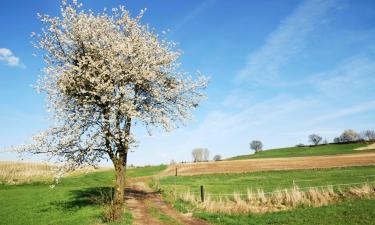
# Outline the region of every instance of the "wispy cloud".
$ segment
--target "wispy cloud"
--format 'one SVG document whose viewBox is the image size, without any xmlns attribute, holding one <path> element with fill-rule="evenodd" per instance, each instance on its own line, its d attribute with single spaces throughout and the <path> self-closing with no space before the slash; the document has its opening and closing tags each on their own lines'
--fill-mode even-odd
<svg viewBox="0 0 375 225">
<path fill-rule="evenodd" d="M 174 33 L 178 31 L 180 29 L 186 24 L 192 20 L 198 15 L 204 11 L 209 7 L 215 4 L 216 2 L 216 0 L 206 0 L 201 3 L 195 8 L 191 11 L 176 24 L 172 29 L 170 33 Z"/>
<path fill-rule="evenodd" d="M 340 109 L 330 114 L 319 117 L 314 121 L 316 122 L 331 121 L 339 118 L 348 116 L 365 112 L 372 110 L 375 110 L 375 101 L 368 101 L 370 102 L 366 102 L 352 106 L 346 108 Z"/>
<path fill-rule="evenodd" d="M 238 74 L 236 80 L 239 81 L 250 80 L 260 82 L 268 82 L 277 78 L 280 73 L 282 68 L 289 62 L 291 58 L 301 52 L 304 48 L 308 40 L 309 35 L 322 23 L 325 22 L 330 11 L 336 7 L 336 2 L 333 0 L 308 0 L 296 8 L 292 14 L 282 21 L 276 30 L 266 39 L 265 44 L 249 56 L 245 66 Z"/>
<path fill-rule="evenodd" d="M 14 55 L 10 49 L 4 48 L 0 48 L 0 61 L 2 61 L 6 63 L 7 65 L 12 66 L 19 67 L 23 67 L 25 66 L 21 63 L 19 58 Z"/>
<path fill-rule="evenodd" d="M 338 64 L 337 66 L 330 70 L 316 74 L 311 76 L 310 81 L 311 84 L 316 87 L 319 92 L 331 97 L 341 97 L 345 96 L 349 97 L 358 95 L 359 92 L 366 91 L 371 91 L 375 84 L 375 60 L 372 54 L 360 54 L 352 57 Z"/>
</svg>

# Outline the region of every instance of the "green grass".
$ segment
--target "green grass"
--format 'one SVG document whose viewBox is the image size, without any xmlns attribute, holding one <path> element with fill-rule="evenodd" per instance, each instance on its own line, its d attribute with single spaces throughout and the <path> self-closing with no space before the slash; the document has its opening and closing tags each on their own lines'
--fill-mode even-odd
<svg viewBox="0 0 375 225">
<path fill-rule="evenodd" d="M 213 224 L 222 225 L 268 224 L 357 224 L 373 224 L 373 218 L 375 218 L 375 200 L 365 199 L 353 199 L 327 206 L 314 208 L 312 207 L 301 207 L 291 211 L 276 212 L 261 214 L 218 214 L 205 212 L 197 209 L 190 203 L 180 200 L 174 200 L 172 196 L 173 189 L 179 192 L 185 191 L 189 189 L 198 194 L 200 185 L 204 185 L 207 192 L 213 194 L 232 194 L 234 191 L 239 192 L 246 192 L 247 188 L 261 188 L 268 192 L 273 191 L 278 188 L 287 188 L 291 187 L 294 181 L 299 187 L 322 186 L 333 184 L 353 183 L 371 181 L 375 181 L 375 166 L 362 166 L 360 167 L 354 167 L 323 169 L 298 170 L 282 171 L 274 171 L 234 174 L 219 174 L 181 177 L 168 177 L 160 179 L 160 183 L 166 197 L 178 211 L 185 213 L 189 211 L 193 211 L 195 216 L 203 219 Z"/>
<path fill-rule="evenodd" d="M 329 155 L 343 154 L 358 153 L 368 152 L 374 150 L 357 151 L 353 149 L 367 146 L 367 144 L 354 143 L 352 144 L 334 144 L 322 145 L 314 147 L 294 147 L 274 149 L 262 151 L 255 154 L 237 156 L 235 157 L 229 158 L 226 160 L 237 160 L 248 159 L 267 158 L 290 157 L 312 156 Z"/>
<path fill-rule="evenodd" d="M 365 199 L 359 199 L 342 202 L 337 204 L 314 208 L 310 207 L 296 209 L 292 211 L 275 212 L 263 214 L 232 215 L 224 214 L 212 214 L 205 212 L 197 212 L 193 215 L 208 221 L 213 224 L 220 225 L 246 225 L 271 224 L 306 225 L 325 225 L 329 224 L 342 225 L 352 225 L 356 224 L 367 225 L 374 224 L 375 212 L 374 208 L 375 206 L 375 200 Z"/>
<path fill-rule="evenodd" d="M 113 171 L 102 171 L 64 178 L 55 188 L 51 189 L 48 184 L 42 183 L 36 183 L 20 185 L 0 185 L 0 224 L 11 225 L 31 224 L 35 225 L 39 224 L 44 225 L 52 224 L 67 225 L 72 225 L 76 224 L 83 225 L 88 224 L 103 223 L 102 212 L 102 206 L 95 201 L 93 201 L 93 197 L 102 195 L 110 195 L 114 177 Z M 149 176 L 159 172 L 165 168 L 165 166 L 157 166 L 153 167 L 147 167 L 128 170 L 129 177 Z M 116 224 L 131 224 L 131 216 L 126 212 L 124 222 Z"/>
<path fill-rule="evenodd" d="M 167 167 L 167 165 L 159 165 L 157 166 L 147 166 L 138 168 L 130 169 L 127 170 L 127 176 L 130 178 L 138 177 L 151 176 L 156 174 L 166 169 Z"/>
<path fill-rule="evenodd" d="M 169 177 L 161 178 L 160 181 L 161 188 L 167 192 L 171 192 L 175 190 L 180 193 L 188 190 L 198 194 L 200 185 L 204 186 L 207 193 L 212 194 L 231 194 L 234 192 L 239 192 L 246 193 L 248 188 L 255 190 L 261 188 L 267 192 L 282 188 L 292 188 L 293 182 L 301 188 L 313 186 L 319 186 L 362 182 L 371 181 L 375 181 L 375 166 L 362 166 L 360 167 L 348 167 L 342 168 L 320 169 L 297 170 L 277 171 L 269 171 L 248 173 L 232 174 L 216 174 L 206 175 Z"/>
</svg>

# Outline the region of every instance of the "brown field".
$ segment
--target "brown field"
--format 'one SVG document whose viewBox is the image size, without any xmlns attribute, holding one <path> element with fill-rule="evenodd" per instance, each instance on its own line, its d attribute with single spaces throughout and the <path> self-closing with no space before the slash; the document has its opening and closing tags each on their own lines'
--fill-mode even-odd
<svg viewBox="0 0 375 225">
<path fill-rule="evenodd" d="M 352 154 L 328 156 L 317 156 L 299 157 L 279 158 L 257 159 L 240 160 L 230 161 L 208 162 L 181 164 L 170 166 L 163 172 L 159 175 L 166 176 L 174 175 L 176 166 L 178 169 L 178 175 L 196 175 L 201 174 L 224 173 L 238 173 L 259 171 L 276 170 L 308 169 L 319 168 L 345 167 L 350 166 L 354 166 L 375 165 L 375 153 L 365 153 L 361 154 Z"/>
<path fill-rule="evenodd" d="M 0 161 L 0 184 L 20 184 L 36 182 L 51 182 L 54 180 L 54 176 L 56 172 L 57 166 L 52 164 L 44 163 L 19 162 L 14 161 Z M 111 168 L 102 167 L 95 169 L 90 167 L 84 168 L 65 174 L 66 176 L 70 176 L 81 175 L 79 174 L 95 171 L 99 171 L 111 169 Z"/>
<path fill-rule="evenodd" d="M 57 167 L 51 164 L 41 163 L 30 163 L 24 162 L 4 161 L 0 161 L 0 183 L 11 184 L 29 183 L 37 181 L 53 181 L 53 169 Z"/>
</svg>

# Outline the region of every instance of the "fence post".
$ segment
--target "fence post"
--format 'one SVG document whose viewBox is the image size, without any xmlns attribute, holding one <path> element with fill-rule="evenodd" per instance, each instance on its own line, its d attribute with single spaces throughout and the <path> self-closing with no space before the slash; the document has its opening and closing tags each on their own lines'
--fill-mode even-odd
<svg viewBox="0 0 375 225">
<path fill-rule="evenodd" d="M 177 176 L 178 175 L 177 168 L 176 166 L 175 171 L 175 176 Z"/>
<path fill-rule="evenodd" d="M 201 200 L 203 203 L 205 199 L 204 192 L 204 187 L 202 184 L 200 187 Z"/>
</svg>

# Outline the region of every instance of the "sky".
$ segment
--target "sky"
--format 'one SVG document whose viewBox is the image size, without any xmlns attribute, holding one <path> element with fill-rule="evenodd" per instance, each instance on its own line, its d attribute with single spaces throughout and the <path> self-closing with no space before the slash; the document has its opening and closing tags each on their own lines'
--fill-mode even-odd
<svg viewBox="0 0 375 225">
<path fill-rule="evenodd" d="M 217 154 L 227 157 L 251 153 L 249 142 L 256 139 L 262 141 L 265 149 L 290 146 L 302 143 L 308 144 L 308 134 L 316 133 L 330 141 L 346 129 L 353 129 L 359 132 L 368 129 L 375 129 L 375 1 L 371 0 L 276 0 L 258 1 L 194 0 L 188 1 L 166 0 L 85 1 L 84 8 L 99 12 L 104 8 L 110 9 L 123 4 L 135 17 L 141 9 L 148 8 L 141 23 L 148 24 L 158 31 L 169 30 L 168 39 L 175 41 L 184 53 L 180 60 L 183 70 L 193 74 L 199 71 L 211 78 L 206 92 L 207 98 L 193 114 L 195 118 L 188 124 L 168 133 L 155 131 L 150 137 L 139 124 L 134 130 L 140 145 L 130 153 L 128 163 L 138 165 L 166 163 L 172 161 L 191 161 L 191 150 L 196 147 L 209 148 L 212 157 Z M 30 137 L 52 124 L 45 109 L 45 96 L 36 93 L 32 86 L 42 73 L 43 61 L 40 57 L 34 57 L 30 34 L 41 31 L 41 25 L 35 14 L 42 13 L 58 16 L 60 1 L 39 0 L 27 1 L 16 0 L 8 1 L 0 1 L 0 150 L 30 142 Z M 3 150 L 0 154 L 0 160 L 19 160 L 17 154 Z M 42 155 L 26 158 L 30 161 L 42 160 Z"/>
</svg>

